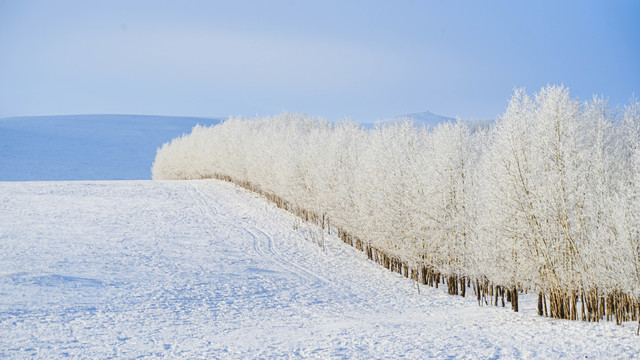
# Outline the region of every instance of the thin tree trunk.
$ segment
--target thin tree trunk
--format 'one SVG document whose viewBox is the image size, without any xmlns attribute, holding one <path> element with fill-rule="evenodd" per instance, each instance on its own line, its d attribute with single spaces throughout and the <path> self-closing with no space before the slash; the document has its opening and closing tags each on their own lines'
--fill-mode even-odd
<svg viewBox="0 0 640 360">
<path fill-rule="evenodd" d="M 538 312 L 537 312 L 539 316 L 542 316 L 543 314 L 543 296 L 544 296 L 542 292 L 541 291 L 538 295 Z"/>
</svg>

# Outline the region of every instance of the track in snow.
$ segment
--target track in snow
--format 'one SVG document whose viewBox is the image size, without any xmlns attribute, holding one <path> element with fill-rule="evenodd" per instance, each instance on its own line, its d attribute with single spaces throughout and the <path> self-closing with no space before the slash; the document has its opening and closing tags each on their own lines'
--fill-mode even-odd
<svg viewBox="0 0 640 360">
<path fill-rule="evenodd" d="M 0 358 L 60 358 L 64 357 L 103 358 L 169 357 L 180 358 L 268 358 L 273 357 L 316 358 L 448 358 L 631 358 L 640 354 L 640 338 L 635 336 L 635 323 L 620 327 L 610 323 L 590 324 L 538 318 L 533 312 L 516 314 L 505 309 L 489 307 L 478 308 L 473 299 L 448 296 L 442 290 L 422 288 L 422 296 L 417 295 L 415 284 L 366 260 L 365 255 L 329 237 L 324 251 L 306 239 L 304 234 L 293 229 L 294 217 L 272 206 L 258 196 L 219 181 L 56 182 L 0 183 Z"/>
</svg>

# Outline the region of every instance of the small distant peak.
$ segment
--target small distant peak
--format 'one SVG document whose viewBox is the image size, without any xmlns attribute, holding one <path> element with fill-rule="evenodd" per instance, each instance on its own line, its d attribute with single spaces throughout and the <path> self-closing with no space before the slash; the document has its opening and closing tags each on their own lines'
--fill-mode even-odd
<svg viewBox="0 0 640 360">
<path fill-rule="evenodd" d="M 378 121 L 374 124 L 361 124 L 366 128 L 374 128 L 376 124 L 386 124 L 409 119 L 413 122 L 415 126 L 420 127 L 434 128 L 442 123 L 451 123 L 457 120 L 454 118 L 435 114 L 429 111 L 414 113 L 401 115 L 390 118 L 384 119 Z"/>
<path fill-rule="evenodd" d="M 440 123 L 445 122 L 455 122 L 457 118 L 435 114 L 429 111 L 414 113 L 397 116 L 392 119 L 394 120 L 407 119 L 413 119 L 417 125 L 435 126 Z"/>
</svg>

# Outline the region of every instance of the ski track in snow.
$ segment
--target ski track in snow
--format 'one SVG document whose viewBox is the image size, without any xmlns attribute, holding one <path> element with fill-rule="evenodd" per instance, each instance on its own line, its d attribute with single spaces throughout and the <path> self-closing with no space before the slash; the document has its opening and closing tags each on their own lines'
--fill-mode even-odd
<svg viewBox="0 0 640 360">
<path fill-rule="evenodd" d="M 206 180 L 161 182 L 143 181 L 95 182 L 0 182 L 0 358 L 158 358 L 345 358 L 379 359 L 396 358 L 571 358 L 639 358 L 640 338 L 635 336 L 635 324 L 616 325 L 612 323 L 594 324 L 547 319 L 535 316 L 535 296 L 522 296 L 522 313 L 489 306 L 479 308 L 474 299 L 446 295 L 443 289 L 422 288 L 419 296 L 414 283 L 367 260 L 364 254 L 340 242 L 335 236 L 327 237 L 325 251 L 304 237 L 307 231 L 320 231 L 303 223 L 302 230 L 294 230 L 295 218 L 256 195 L 224 182 Z"/>
</svg>

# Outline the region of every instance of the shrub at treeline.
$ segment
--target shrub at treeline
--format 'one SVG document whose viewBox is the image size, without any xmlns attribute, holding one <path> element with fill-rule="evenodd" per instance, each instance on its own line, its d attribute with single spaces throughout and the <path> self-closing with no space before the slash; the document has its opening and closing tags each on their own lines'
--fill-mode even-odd
<svg viewBox="0 0 640 360">
<path fill-rule="evenodd" d="M 158 152 L 152 170 L 154 179 L 224 178 L 268 196 L 271 200 L 309 220 L 338 229 L 342 239 L 367 252 L 368 257 L 425 284 L 447 283 L 450 294 L 463 294 L 471 286 L 480 303 L 504 304 L 505 295 L 517 312 L 517 293 L 527 290 L 539 293 L 538 313 L 558 318 L 598 321 L 604 318 L 619 322 L 639 319 L 640 286 L 640 102 L 635 100 L 623 110 L 613 111 L 600 97 L 585 103 L 571 97 L 563 86 L 547 86 L 532 97 L 517 89 L 504 114 L 491 126 L 478 126 L 471 122 L 444 123 L 433 129 L 414 127 L 410 121 L 386 124 L 369 131 L 350 121 L 335 124 L 297 113 L 254 119 L 230 119 L 214 127 L 195 127 L 191 133 L 164 145 Z"/>
</svg>

